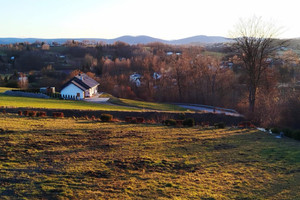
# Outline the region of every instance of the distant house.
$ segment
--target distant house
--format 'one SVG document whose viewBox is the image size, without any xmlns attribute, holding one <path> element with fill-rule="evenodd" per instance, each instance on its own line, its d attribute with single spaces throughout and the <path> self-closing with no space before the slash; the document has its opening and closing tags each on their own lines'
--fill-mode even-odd
<svg viewBox="0 0 300 200">
<path fill-rule="evenodd" d="M 90 97 L 98 93 L 98 89 L 99 83 L 87 75 L 83 73 L 81 73 L 76 76 L 63 85 L 63 86 L 60 93 L 61 93 L 62 97 L 71 98 L 82 99 Z"/>
<path fill-rule="evenodd" d="M 141 75 L 136 73 L 135 73 L 131 75 L 130 76 L 130 80 L 131 82 L 136 84 L 137 88 L 138 87 L 141 85 L 141 81 L 140 78 L 141 80 Z"/>
<path fill-rule="evenodd" d="M 160 73 L 154 72 L 153 74 L 153 78 L 156 80 L 160 79 L 162 76 L 163 75 L 158 74 Z"/>
</svg>

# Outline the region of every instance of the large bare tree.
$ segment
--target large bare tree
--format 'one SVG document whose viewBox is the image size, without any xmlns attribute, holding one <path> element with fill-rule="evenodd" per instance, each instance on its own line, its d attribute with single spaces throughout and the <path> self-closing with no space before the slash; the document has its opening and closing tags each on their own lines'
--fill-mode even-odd
<svg viewBox="0 0 300 200">
<path fill-rule="evenodd" d="M 254 112 L 255 108 L 256 94 L 261 81 L 262 75 L 269 66 L 275 53 L 277 52 L 280 47 L 286 44 L 286 41 L 281 40 L 277 39 L 280 29 L 270 22 L 266 23 L 259 17 L 254 17 L 247 20 L 240 20 L 235 29 L 231 34 L 234 40 L 233 47 L 236 51 L 236 53 L 241 60 L 247 75 L 248 97 L 249 107 L 249 111 Z"/>
</svg>

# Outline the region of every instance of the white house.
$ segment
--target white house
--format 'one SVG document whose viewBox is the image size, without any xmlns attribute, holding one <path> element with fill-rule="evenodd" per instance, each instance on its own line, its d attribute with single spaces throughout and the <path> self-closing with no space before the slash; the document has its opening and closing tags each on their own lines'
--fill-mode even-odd
<svg viewBox="0 0 300 200">
<path fill-rule="evenodd" d="M 98 93 L 98 89 L 99 83 L 87 75 L 83 73 L 81 73 L 76 76 L 63 85 L 61 92 L 60 92 L 63 98 L 71 98 L 82 99 L 90 97 Z"/>
<path fill-rule="evenodd" d="M 142 76 L 139 74 L 135 73 L 131 75 L 130 76 L 130 80 L 131 82 L 136 84 L 136 85 L 138 88 L 141 84 L 141 80 L 140 80 Z"/>
</svg>

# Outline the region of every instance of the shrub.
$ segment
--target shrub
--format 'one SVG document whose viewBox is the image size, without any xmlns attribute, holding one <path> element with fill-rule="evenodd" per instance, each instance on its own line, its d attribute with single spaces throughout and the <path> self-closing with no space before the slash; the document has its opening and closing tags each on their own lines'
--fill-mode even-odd
<svg viewBox="0 0 300 200">
<path fill-rule="evenodd" d="M 53 112 L 52 114 L 54 118 L 63 118 L 64 117 L 64 113 L 62 112 Z"/>
<path fill-rule="evenodd" d="M 6 110 L 3 110 L 3 114 L 6 114 Z"/>
<path fill-rule="evenodd" d="M 201 126 L 204 127 L 209 127 L 210 123 L 209 125 L 209 122 L 205 121 L 207 122 L 201 122 Z"/>
<path fill-rule="evenodd" d="M 239 123 L 238 126 L 240 128 L 255 128 L 255 124 L 254 126 L 250 121 L 243 121 Z"/>
<path fill-rule="evenodd" d="M 40 111 L 37 113 L 37 117 L 46 117 L 47 115 L 45 111 Z"/>
<path fill-rule="evenodd" d="M 18 115 L 21 116 L 22 116 L 22 111 L 18 111 Z"/>
<path fill-rule="evenodd" d="M 164 121 L 165 125 L 170 126 L 175 126 L 176 124 L 176 120 L 174 119 L 168 119 Z"/>
<path fill-rule="evenodd" d="M 299 140 L 300 140 L 300 130 L 295 130 L 294 132 L 293 130 L 292 136 L 294 139 Z"/>
<path fill-rule="evenodd" d="M 279 134 L 280 132 L 280 130 L 279 129 L 275 127 L 276 128 L 271 128 L 272 133 Z"/>
<path fill-rule="evenodd" d="M 91 118 L 92 121 L 96 121 L 96 117 L 93 115 Z"/>
<path fill-rule="evenodd" d="M 178 126 L 182 126 L 183 124 L 183 120 L 176 120 L 176 125 Z"/>
<path fill-rule="evenodd" d="M 108 122 L 112 121 L 113 117 L 111 114 L 101 114 L 100 119 L 102 119 L 100 120 L 104 122 Z"/>
<path fill-rule="evenodd" d="M 126 118 L 125 116 L 125 122 L 130 123 L 131 123 L 132 117 L 127 116 Z"/>
<path fill-rule="evenodd" d="M 183 125 L 186 126 L 193 127 L 195 124 L 195 120 L 192 118 L 187 118 L 189 119 L 185 119 L 183 122 Z"/>
<path fill-rule="evenodd" d="M 136 119 L 137 123 L 144 123 L 145 121 L 146 120 L 142 117 L 137 117 Z"/>
<path fill-rule="evenodd" d="M 224 126 L 226 126 L 224 122 L 218 122 L 220 123 L 216 123 L 214 124 L 215 128 L 217 128 L 222 129 L 226 127 Z"/>
<path fill-rule="evenodd" d="M 293 131 L 291 129 L 287 128 L 283 129 L 282 131 L 284 134 L 284 136 L 292 138 Z"/>
<path fill-rule="evenodd" d="M 137 118 L 133 117 L 132 118 L 130 122 L 131 123 L 137 123 Z"/>
<path fill-rule="evenodd" d="M 27 110 L 26 110 L 23 112 L 24 116 L 28 116 L 29 115 L 29 111 Z"/>
<path fill-rule="evenodd" d="M 180 120 L 184 120 L 185 118 L 185 113 L 180 113 L 178 117 Z"/>
<path fill-rule="evenodd" d="M 36 111 L 29 111 L 28 116 L 33 117 L 35 117 L 37 113 Z"/>
</svg>

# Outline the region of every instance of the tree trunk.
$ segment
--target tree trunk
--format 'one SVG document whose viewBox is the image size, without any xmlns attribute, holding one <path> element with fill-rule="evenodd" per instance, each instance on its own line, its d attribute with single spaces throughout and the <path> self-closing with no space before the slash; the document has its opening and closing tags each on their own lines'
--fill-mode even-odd
<svg viewBox="0 0 300 200">
<path fill-rule="evenodd" d="M 253 113 L 255 109 L 256 92 L 256 90 L 257 88 L 254 86 L 250 86 L 249 91 L 249 111 Z"/>
</svg>

